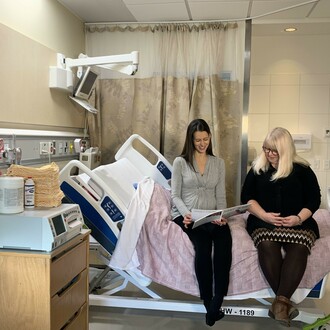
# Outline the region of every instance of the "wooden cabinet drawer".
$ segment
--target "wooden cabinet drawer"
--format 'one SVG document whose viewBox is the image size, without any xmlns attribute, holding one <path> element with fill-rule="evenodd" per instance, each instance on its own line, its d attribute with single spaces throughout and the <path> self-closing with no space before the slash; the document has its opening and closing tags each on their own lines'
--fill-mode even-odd
<svg viewBox="0 0 330 330">
<path fill-rule="evenodd" d="M 85 269 L 87 268 L 87 247 L 88 241 L 84 240 L 77 245 L 59 255 L 54 257 L 51 264 L 50 277 L 51 281 L 50 286 L 50 293 L 51 297 L 64 287 L 76 276 Z"/>
<path fill-rule="evenodd" d="M 51 299 L 51 321 L 52 329 L 61 329 L 69 320 L 73 318 L 76 313 L 88 300 L 87 293 L 88 295 L 87 285 L 87 281 L 88 271 L 86 268 L 82 273 L 77 276 L 74 280 L 64 291 L 57 294 Z"/>
<path fill-rule="evenodd" d="M 89 236 L 90 230 L 83 230 L 80 234 L 70 240 L 49 253 L 38 251 L 24 251 L 0 249 L 0 330 L 22 329 L 27 330 L 58 330 L 62 329 L 75 330 L 88 330 L 88 278 Z"/>
<path fill-rule="evenodd" d="M 86 302 L 81 309 L 75 314 L 73 319 L 62 329 L 64 330 L 87 330 L 88 328 L 88 305 Z"/>
</svg>

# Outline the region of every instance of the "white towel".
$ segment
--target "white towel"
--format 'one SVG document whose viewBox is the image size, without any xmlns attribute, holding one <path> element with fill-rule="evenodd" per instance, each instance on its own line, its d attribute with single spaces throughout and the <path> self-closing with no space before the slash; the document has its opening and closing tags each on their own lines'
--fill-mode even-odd
<svg viewBox="0 0 330 330">
<path fill-rule="evenodd" d="M 136 270 L 137 274 L 141 274 L 138 268 L 140 264 L 137 256 L 136 247 L 140 232 L 146 216 L 149 209 L 151 197 L 154 189 L 154 181 L 150 178 L 145 178 L 139 183 L 135 194 L 130 203 L 115 249 L 110 261 L 110 266 L 114 269 L 119 269 L 133 272 Z"/>
</svg>

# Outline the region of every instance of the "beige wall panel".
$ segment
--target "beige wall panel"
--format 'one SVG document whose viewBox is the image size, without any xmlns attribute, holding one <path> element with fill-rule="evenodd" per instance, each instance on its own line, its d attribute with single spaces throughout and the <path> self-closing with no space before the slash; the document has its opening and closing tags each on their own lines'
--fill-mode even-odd
<svg viewBox="0 0 330 330">
<path fill-rule="evenodd" d="M 68 57 L 77 57 L 79 53 L 85 51 L 85 44 L 84 25 L 82 21 L 72 14 L 66 9 L 56 0 L 0 0 L 0 23 L 1 23 L 40 43 L 49 48 L 64 54 Z"/>
<path fill-rule="evenodd" d="M 330 103 L 329 98 L 330 78 L 330 35 L 308 35 L 304 36 L 279 36 L 254 37 L 252 41 L 251 62 L 251 97 L 249 119 L 249 145 L 260 145 L 265 137 L 265 132 L 278 125 L 286 127 L 293 133 L 307 133 L 312 134 L 312 150 L 302 151 L 300 155 L 308 160 L 322 185 L 321 189 L 322 199 L 321 207 L 326 208 L 330 207 L 328 203 L 328 187 L 330 187 L 330 171 L 326 165 L 330 157 L 330 139 L 324 135 L 325 129 L 330 128 Z M 269 89 L 269 99 L 264 93 Z M 323 150 L 321 155 L 317 150 Z M 262 122 L 258 121 L 261 115 Z"/>
<path fill-rule="evenodd" d="M 68 97 L 68 93 L 61 91 L 49 88 L 49 66 L 56 66 L 56 52 L 25 36 L 5 26 L 0 24 L 0 39 L 2 51 L 0 53 L 0 67 L 1 75 L 0 79 L 1 111 L 0 127 L 7 127 L 14 123 L 16 128 L 26 127 L 27 124 L 52 126 L 66 128 L 66 127 L 79 128 L 83 127 L 85 112 L 72 104 Z"/>
</svg>

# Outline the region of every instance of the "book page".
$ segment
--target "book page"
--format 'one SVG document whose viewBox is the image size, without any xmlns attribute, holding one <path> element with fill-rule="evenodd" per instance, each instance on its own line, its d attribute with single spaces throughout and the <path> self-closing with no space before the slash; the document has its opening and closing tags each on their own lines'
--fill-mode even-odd
<svg viewBox="0 0 330 330">
<path fill-rule="evenodd" d="M 208 217 L 214 215 L 218 215 L 220 217 L 222 210 L 210 210 L 196 209 L 192 209 L 192 220 L 195 221 L 200 220 L 202 218 Z"/>
<path fill-rule="evenodd" d="M 239 214 L 246 212 L 250 204 L 245 204 L 237 206 L 236 206 L 229 208 L 223 210 L 223 212 L 222 216 L 225 218 L 231 217 L 231 216 Z"/>
<path fill-rule="evenodd" d="M 222 212 L 222 210 L 213 211 L 212 213 L 199 212 L 202 211 L 207 211 L 205 210 L 201 210 L 193 209 L 192 212 L 192 219 L 194 222 L 193 227 L 191 228 L 195 228 L 206 223 L 211 222 L 215 220 L 221 219 L 223 210 Z M 202 215 L 202 216 L 198 218 L 194 218 L 194 214 L 196 216 L 197 214 Z M 209 210 L 206 212 L 210 212 Z"/>
<path fill-rule="evenodd" d="M 235 207 L 228 208 L 221 210 L 208 210 L 196 209 L 192 209 L 192 220 L 194 223 L 192 228 L 195 228 L 203 224 L 214 221 L 215 220 L 221 219 L 222 217 L 227 218 L 231 217 L 231 216 L 246 212 L 246 211 L 250 205 L 251 204 L 242 204 L 244 205 L 233 206 Z"/>
</svg>

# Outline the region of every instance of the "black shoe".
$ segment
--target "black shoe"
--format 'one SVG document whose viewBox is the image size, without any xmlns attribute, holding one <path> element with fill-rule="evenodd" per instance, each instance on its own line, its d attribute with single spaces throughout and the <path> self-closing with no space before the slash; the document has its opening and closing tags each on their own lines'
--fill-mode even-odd
<svg viewBox="0 0 330 330">
<path fill-rule="evenodd" d="M 206 323 L 208 326 L 212 326 L 214 325 L 216 321 L 218 321 L 223 318 L 225 314 L 221 311 L 220 310 L 215 314 L 208 312 L 206 315 Z"/>
<path fill-rule="evenodd" d="M 220 310 L 223 300 L 223 297 L 217 296 L 217 295 L 213 297 L 211 301 L 209 310 L 207 311 L 206 318 L 206 324 L 210 326 L 213 326 L 215 322 L 223 318 L 224 317 L 224 313 Z"/>
<path fill-rule="evenodd" d="M 216 295 L 212 298 L 210 305 L 210 313 L 214 315 L 217 315 L 220 309 L 223 302 L 223 297 Z"/>
<path fill-rule="evenodd" d="M 209 312 L 210 308 L 211 300 L 213 299 L 209 298 L 205 298 L 204 300 L 203 298 L 203 304 L 206 310 L 206 312 Z"/>
</svg>

